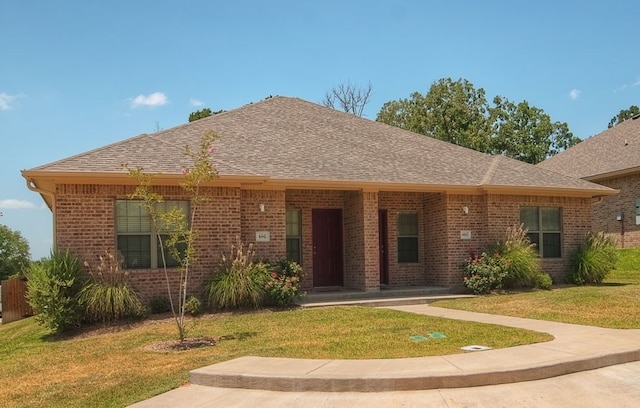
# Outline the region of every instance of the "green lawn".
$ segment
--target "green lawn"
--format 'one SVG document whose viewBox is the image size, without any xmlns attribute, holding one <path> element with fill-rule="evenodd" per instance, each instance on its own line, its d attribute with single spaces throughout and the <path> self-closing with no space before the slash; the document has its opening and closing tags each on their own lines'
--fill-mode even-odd
<svg viewBox="0 0 640 408">
<path fill-rule="evenodd" d="M 461 353 L 461 347 L 473 344 L 482 344 L 498 348 L 551 340 L 551 335 L 497 326 L 429 317 L 391 310 L 357 307 L 328 308 L 272 312 L 267 311 L 232 315 L 211 315 L 198 319 L 191 328 L 190 336 L 209 336 L 221 339 L 216 346 L 179 352 L 151 352 L 144 347 L 156 342 L 176 338 L 175 323 L 165 320 L 159 322 L 149 321 L 116 331 L 87 333 L 62 339 L 53 339 L 32 318 L 0 326 L 0 379 L 3 385 L 0 389 L 0 399 L 2 407 L 117 407 L 126 405 L 172 389 L 187 381 L 189 370 L 246 355 L 306 358 L 393 358 Z M 447 337 L 438 339 L 429 338 L 429 333 L 442 333 Z M 416 342 L 410 338 L 416 334 L 430 339 Z"/>
<path fill-rule="evenodd" d="M 577 287 L 561 287 L 548 291 L 539 291 L 502 295 L 488 295 L 475 298 L 442 301 L 432 304 L 435 306 L 488 313 L 604 327 L 626 329 L 640 329 L 640 249 L 619 249 L 620 258 L 617 264 L 616 270 L 612 271 L 602 285 Z"/>
<path fill-rule="evenodd" d="M 148 345 L 175 337 L 176 331 L 173 322 L 165 320 L 150 320 L 117 329 L 99 330 L 70 337 L 55 339 L 29 319 L 0 326 L 0 399 L 2 407 L 120 407 L 172 389 L 187 381 L 189 370 L 246 355 L 307 358 L 394 358 L 459 353 L 462 346 L 478 343 L 498 348 L 551 340 L 549 335 L 503 327 L 422 316 L 392 310 L 355 307 L 338 307 L 303 310 L 208 315 L 193 322 L 189 336 L 208 336 L 221 339 L 216 346 L 179 352 L 156 352 L 145 349 Z M 492 313 L 618 328 L 640 328 L 640 250 L 620 250 L 621 260 L 603 285 L 580 287 L 559 287 L 553 290 L 501 295 L 492 295 L 469 299 L 437 302 L 433 305 Z M 417 335 L 426 337 L 435 332 L 443 333 L 447 338 L 415 341 L 409 337 Z"/>
</svg>

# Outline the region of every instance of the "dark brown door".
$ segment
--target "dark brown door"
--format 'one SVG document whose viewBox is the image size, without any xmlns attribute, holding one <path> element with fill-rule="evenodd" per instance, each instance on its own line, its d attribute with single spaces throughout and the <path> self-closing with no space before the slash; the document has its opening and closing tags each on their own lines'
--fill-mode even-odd
<svg viewBox="0 0 640 408">
<path fill-rule="evenodd" d="M 380 274 L 380 283 L 387 285 L 389 284 L 388 257 L 387 244 L 388 246 L 387 210 L 379 210 L 379 218 L 378 216 L 379 223 L 378 227 L 379 235 L 379 252 Z"/>
<path fill-rule="evenodd" d="M 313 287 L 343 286 L 342 211 L 339 209 L 312 209 L 313 261 Z"/>
</svg>

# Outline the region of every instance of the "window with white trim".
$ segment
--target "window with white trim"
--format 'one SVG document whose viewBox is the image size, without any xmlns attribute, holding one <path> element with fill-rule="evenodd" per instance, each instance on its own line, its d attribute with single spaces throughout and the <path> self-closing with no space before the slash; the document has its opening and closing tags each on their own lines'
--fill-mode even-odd
<svg viewBox="0 0 640 408">
<path fill-rule="evenodd" d="M 116 232 L 116 247 L 124 262 L 124 268 L 129 269 L 163 268 L 162 253 L 158 236 L 159 232 L 165 251 L 166 267 L 175 267 L 179 266 L 179 260 L 172 257 L 165 244 L 172 232 L 171 228 L 159 219 L 157 229 L 153 224 L 147 208 L 139 201 L 133 200 L 116 200 L 115 210 Z M 167 213 L 175 209 L 183 213 L 188 221 L 189 209 L 189 201 L 166 201 L 157 204 L 157 212 L 162 213 Z M 183 251 L 182 245 L 178 244 L 178 250 Z"/>
<path fill-rule="evenodd" d="M 402 212 L 398 214 L 397 221 L 397 247 L 398 263 L 415 263 L 419 261 L 419 250 L 418 237 L 419 233 L 418 220 L 418 212 Z"/>
<path fill-rule="evenodd" d="M 530 241 L 534 244 L 541 258 L 560 258 L 562 253 L 561 249 L 562 245 L 562 212 L 560 207 L 536 207 L 528 206 L 520 208 L 520 219 L 527 231 L 527 235 Z"/>
</svg>

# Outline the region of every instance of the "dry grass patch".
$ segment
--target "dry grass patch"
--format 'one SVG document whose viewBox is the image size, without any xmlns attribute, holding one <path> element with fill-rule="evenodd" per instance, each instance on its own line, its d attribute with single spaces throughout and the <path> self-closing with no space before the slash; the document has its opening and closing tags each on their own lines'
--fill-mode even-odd
<svg viewBox="0 0 640 408">
<path fill-rule="evenodd" d="M 161 352 L 146 350 L 147 346 L 175 337 L 175 325 L 170 319 L 133 324 L 124 328 L 79 333 L 72 337 L 53 339 L 30 318 L 0 327 L 0 378 L 6 386 L 0 387 L 0 399 L 3 407 L 51 407 L 124 406 L 169 390 L 187 381 L 189 370 L 246 355 L 307 358 L 395 358 L 460 353 L 460 347 L 472 344 L 481 344 L 498 348 L 551 340 L 551 335 L 498 326 L 442 319 L 383 309 L 341 307 L 321 309 L 208 315 L 193 321 L 189 337 L 215 337 L 217 345 L 182 351 Z M 443 332 L 447 338 L 415 342 L 409 338 L 414 335 L 426 335 L 431 332 Z"/>
</svg>

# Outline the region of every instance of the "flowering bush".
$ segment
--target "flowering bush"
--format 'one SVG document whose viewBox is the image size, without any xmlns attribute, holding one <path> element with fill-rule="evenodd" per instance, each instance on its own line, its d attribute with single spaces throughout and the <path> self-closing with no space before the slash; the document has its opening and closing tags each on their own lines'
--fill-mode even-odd
<svg viewBox="0 0 640 408">
<path fill-rule="evenodd" d="M 269 303 L 282 307 L 291 306 L 295 300 L 301 298 L 302 294 L 299 287 L 302 270 L 301 266 L 294 262 L 283 259 L 277 262 L 273 265 L 273 269 L 269 274 L 265 286 Z"/>
<path fill-rule="evenodd" d="M 510 267 L 509 262 L 502 257 L 499 253 L 495 253 L 491 256 L 484 252 L 479 255 L 475 254 L 471 255 L 465 262 L 463 266 L 464 281 L 464 285 L 470 289 L 476 294 L 488 293 L 492 290 L 501 288 L 503 281 L 507 275 Z"/>
</svg>

